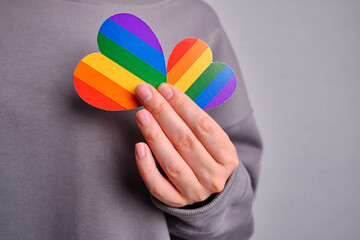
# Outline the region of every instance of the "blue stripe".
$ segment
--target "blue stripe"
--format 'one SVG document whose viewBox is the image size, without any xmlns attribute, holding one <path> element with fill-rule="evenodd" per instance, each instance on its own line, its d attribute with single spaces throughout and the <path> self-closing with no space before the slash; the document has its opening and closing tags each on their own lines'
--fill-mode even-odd
<svg viewBox="0 0 360 240">
<path fill-rule="evenodd" d="M 160 72 L 166 75 L 166 71 L 164 55 L 159 51 L 132 33 L 121 26 L 111 19 L 107 19 L 102 25 L 99 32 L 107 37 L 111 40 L 142 60 Z"/>
<path fill-rule="evenodd" d="M 235 74 L 233 70 L 228 66 L 226 65 L 224 68 L 211 82 L 199 95 L 194 101 L 200 108 L 204 109 L 208 104 L 220 91 L 229 81 L 234 75 Z"/>
</svg>

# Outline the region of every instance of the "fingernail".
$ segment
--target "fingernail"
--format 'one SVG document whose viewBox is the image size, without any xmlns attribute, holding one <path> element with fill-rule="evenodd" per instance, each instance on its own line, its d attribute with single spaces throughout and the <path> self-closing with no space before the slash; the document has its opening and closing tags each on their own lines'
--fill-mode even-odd
<svg viewBox="0 0 360 240">
<path fill-rule="evenodd" d="M 148 113 L 145 111 L 142 111 L 138 112 L 137 116 L 137 120 L 138 124 L 142 127 L 144 127 L 148 125 L 150 121 L 150 117 Z"/>
<path fill-rule="evenodd" d="M 142 102 L 146 102 L 151 99 L 152 95 L 152 94 L 149 88 L 146 83 L 142 83 L 138 85 L 135 90 L 136 94 L 140 99 Z"/>
<path fill-rule="evenodd" d="M 158 87 L 158 91 L 161 93 L 164 98 L 168 100 L 173 96 L 173 92 L 169 85 L 165 83 L 163 83 Z"/>
<path fill-rule="evenodd" d="M 145 157 L 145 148 L 143 144 L 137 143 L 135 146 L 135 153 L 137 157 L 137 158 L 141 159 Z"/>
</svg>

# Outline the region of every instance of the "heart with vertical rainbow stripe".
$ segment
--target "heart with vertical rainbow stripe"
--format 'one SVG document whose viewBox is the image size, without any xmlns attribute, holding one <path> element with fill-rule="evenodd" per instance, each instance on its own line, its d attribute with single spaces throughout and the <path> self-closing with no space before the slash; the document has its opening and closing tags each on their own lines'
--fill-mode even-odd
<svg viewBox="0 0 360 240">
<path fill-rule="evenodd" d="M 219 105 L 226 101 L 234 93 L 237 83 L 236 76 L 233 70 L 224 63 L 212 62 L 212 53 L 209 47 L 200 39 L 190 38 L 183 40 L 173 49 L 166 68 L 164 55 L 160 44 L 156 36 L 148 25 L 138 17 L 127 13 L 121 13 L 107 19 L 100 28 L 97 40 L 100 53 L 92 53 L 83 58 L 76 67 L 74 74 L 74 85 L 77 92 L 82 99 L 89 104 L 101 109 L 115 111 L 133 109 L 141 106 L 134 94 L 136 86 L 144 81 L 157 88 L 161 83 L 166 82 L 175 86 L 189 96 L 199 106 L 203 109 L 214 107 Z"/>
</svg>

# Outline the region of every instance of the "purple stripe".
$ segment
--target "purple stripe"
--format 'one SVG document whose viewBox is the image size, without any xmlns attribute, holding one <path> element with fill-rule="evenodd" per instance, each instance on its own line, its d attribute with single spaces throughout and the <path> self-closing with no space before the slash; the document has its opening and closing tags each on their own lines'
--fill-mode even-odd
<svg viewBox="0 0 360 240">
<path fill-rule="evenodd" d="M 162 53 L 163 53 L 161 46 L 153 31 L 151 29 L 146 23 L 139 18 L 131 14 L 125 13 L 120 13 L 122 14 L 117 14 L 110 17 L 111 21 L 112 20 L 123 27 L 127 30 L 129 31 Z"/>
<path fill-rule="evenodd" d="M 229 81 L 220 91 L 208 104 L 204 109 L 212 108 L 213 107 L 217 106 L 223 103 L 228 99 L 229 99 L 234 92 L 236 88 L 237 84 L 237 79 L 235 74 Z"/>
</svg>

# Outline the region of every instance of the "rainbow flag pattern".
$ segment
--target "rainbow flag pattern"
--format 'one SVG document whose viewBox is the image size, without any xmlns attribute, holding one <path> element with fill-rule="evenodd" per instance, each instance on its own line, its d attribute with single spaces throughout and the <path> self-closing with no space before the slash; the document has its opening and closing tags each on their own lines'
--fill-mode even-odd
<svg viewBox="0 0 360 240">
<path fill-rule="evenodd" d="M 213 63 L 211 50 L 202 40 L 194 38 L 185 39 L 176 45 L 169 58 L 167 68 L 161 46 L 156 36 L 148 25 L 138 17 L 127 13 L 121 13 L 107 19 L 100 28 L 97 39 L 100 53 L 92 53 L 83 58 L 78 64 L 74 73 L 74 85 L 77 92 L 82 99 L 91 105 L 101 109 L 113 111 L 133 109 L 141 106 L 134 94 L 136 86 L 144 81 L 157 88 L 163 81 L 172 84 L 185 93 L 203 109 L 214 107 L 224 102 L 232 95 L 235 90 L 237 82 L 234 71 L 224 63 L 217 62 Z"/>
<path fill-rule="evenodd" d="M 237 82 L 236 76 L 234 72 L 230 67 L 223 63 L 218 62 L 212 63 L 212 52 L 206 43 L 199 39 L 193 38 L 189 38 L 183 40 L 177 44 L 170 56 L 167 67 L 167 82 L 175 86 L 189 96 L 200 107 L 204 109 L 211 108 L 219 105 L 227 100 L 232 95 L 236 88 Z"/>
</svg>

